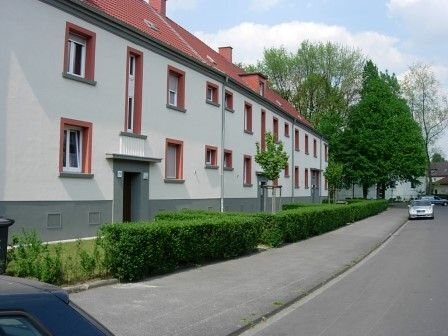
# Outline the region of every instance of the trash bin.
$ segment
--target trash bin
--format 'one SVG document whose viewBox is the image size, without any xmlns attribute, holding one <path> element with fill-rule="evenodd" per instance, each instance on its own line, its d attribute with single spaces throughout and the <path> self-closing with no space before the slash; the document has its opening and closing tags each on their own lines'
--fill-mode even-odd
<svg viewBox="0 0 448 336">
<path fill-rule="evenodd" d="M 5 217 L 0 217 L 0 275 L 5 273 L 6 269 L 7 246 L 8 240 L 8 234 L 9 226 L 10 226 L 16 222 L 12 219 L 4 218 Z"/>
</svg>

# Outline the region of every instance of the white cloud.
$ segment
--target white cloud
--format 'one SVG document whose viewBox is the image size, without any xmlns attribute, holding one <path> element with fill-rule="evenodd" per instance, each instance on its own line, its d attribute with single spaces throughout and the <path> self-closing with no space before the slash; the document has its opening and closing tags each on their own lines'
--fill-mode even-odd
<svg viewBox="0 0 448 336">
<path fill-rule="evenodd" d="M 402 19 L 415 36 L 417 38 L 422 42 L 429 43 L 435 43 L 440 42 L 440 38 L 444 37 L 448 37 L 448 22 L 447 18 L 448 10 L 448 1 L 444 0 L 388 0 L 387 5 L 391 14 Z"/>
<path fill-rule="evenodd" d="M 267 11 L 273 8 L 278 5 L 283 1 L 281 0 L 251 0 L 250 5 L 250 9 L 256 11 Z"/>
<path fill-rule="evenodd" d="M 319 41 L 333 41 L 351 47 L 358 48 L 378 65 L 380 69 L 387 69 L 391 72 L 403 72 L 407 66 L 415 60 L 412 56 L 401 52 L 398 47 L 399 39 L 375 32 L 360 32 L 354 33 L 341 26 L 329 25 L 318 23 L 293 21 L 271 26 L 246 22 L 225 30 L 221 30 L 216 33 L 197 32 L 197 36 L 216 49 L 220 46 L 231 45 L 234 49 L 234 60 L 248 64 L 255 64 L 262 56 L 264 48 L 283 46 L 294 53 L 303 40 Z"/>
</svg>

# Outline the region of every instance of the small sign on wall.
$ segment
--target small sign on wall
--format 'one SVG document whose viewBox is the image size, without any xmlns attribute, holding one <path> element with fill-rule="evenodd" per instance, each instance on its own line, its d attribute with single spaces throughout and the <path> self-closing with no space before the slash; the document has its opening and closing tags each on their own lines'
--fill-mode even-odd
<svg viewBox="0 0 448 336">
<path fill-rule="evenodd" d="M 123 175 L 123 171 L 117 171 L 117 178 L 122 178 Z"/>
</svg>

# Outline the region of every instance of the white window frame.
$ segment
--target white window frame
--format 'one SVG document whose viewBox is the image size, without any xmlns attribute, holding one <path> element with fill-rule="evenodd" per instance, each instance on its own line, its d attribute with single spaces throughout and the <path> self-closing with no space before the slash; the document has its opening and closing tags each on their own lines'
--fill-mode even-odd
<svg viewBox="0 0 448 336">
<path fill-rule="evenodd" d="M 135 55 L 130 54 L 129 57 L 129 62 L 128 67 L 129 65 L 128 78 L 128 98 L 127 102 L 128 106 L 127 127 L 127 132 L 133 132 L 134 127 L 135 107 L 135 83 L 136 63 L 136 59 Z"/>
<path fill-rule="evenodd" d="M 215 89 L 213 87 L 209 86 L 207 86 L 207 98 L 206 96 L 207 101 L 212 102 L 214 101 L 214 93 Z"/>
<path fill-rule="evenodd" d="M 83 165 L 83 130 L 82 128 L 70 126 L 69 125 L 64 128 L 64 142 L 63 146 L 65 147 L 65 153 L 63 153 L 65 160 L 65 165 L 63 165 L 63 171 L 70 172 L 77 172 L 81 173 Z M 78 165 L 75 167 L 71 167 L 70 148 L 70 138 L 71 140 L 70 134 L 75 131 L 77 135 L 78 133 L 80 137 L 76 137 L 76 143 L 75 145 L 77 153 L 76 152 Z"/>
<path fill-rule="evenodd" d="M 85 78 L 86 60 L 87 40 L 81 36 L 70 33 L 68 39 L 67 48 L 68 62 L 68 66 L 67 73 L 78 77 Z M 80 64 L 80 74 L 75 73 L 76 55 L 76 47 L 79 46 L 82 48 Z"/>
<path fill-rule="evenodd" d="M 178 98 L 179 80 L 179 76 L 172 72 L 170 72 L 168 78 L 168 104 L 172 106 L 178 106 Z"/>
</svg>

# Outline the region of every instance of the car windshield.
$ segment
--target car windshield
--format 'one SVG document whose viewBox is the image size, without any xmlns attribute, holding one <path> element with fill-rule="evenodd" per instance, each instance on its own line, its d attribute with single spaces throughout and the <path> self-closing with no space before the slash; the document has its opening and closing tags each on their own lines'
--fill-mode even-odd
<svg viewBox="0 0 448 336">
<path fill-rule="evenodd" d="M 411 206 L 431 206 L 431 202 L 426 200 L 415 200 L 411 202 Z"/>
</svg>

